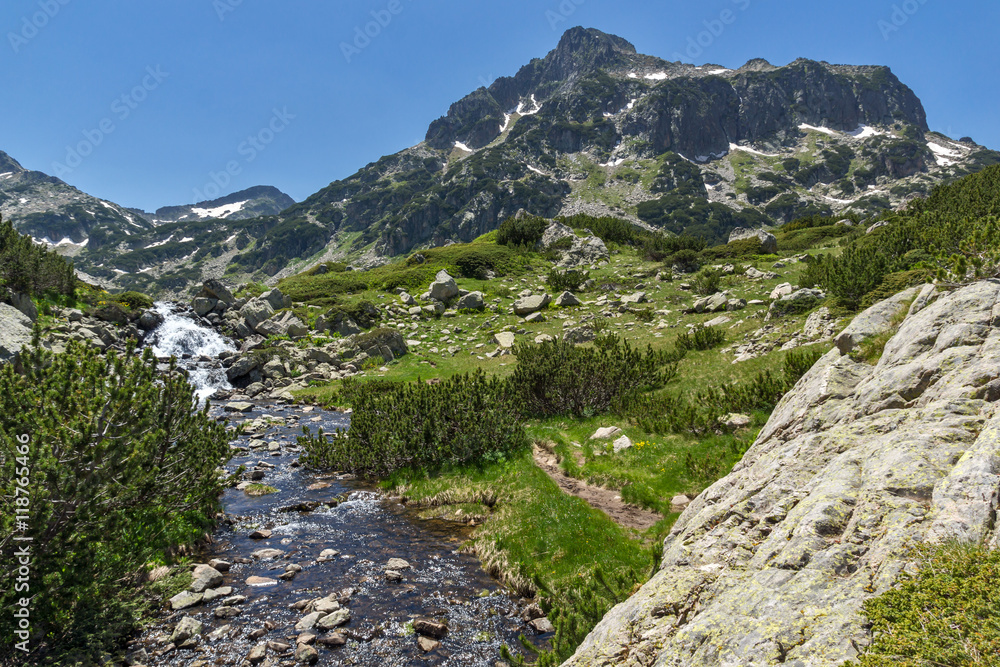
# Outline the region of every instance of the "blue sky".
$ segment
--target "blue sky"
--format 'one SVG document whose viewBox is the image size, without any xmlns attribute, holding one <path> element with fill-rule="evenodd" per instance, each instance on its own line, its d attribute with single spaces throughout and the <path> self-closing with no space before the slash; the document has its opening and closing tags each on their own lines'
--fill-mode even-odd
<svg viewBox="0 0 1000 667">
<path fill-rule="evenodd" d="M 887 65 L 923 99 L 931 128 L 999 149 L 1000 57 L 994 41 L 1000 3 L 956 0 L 841 0 L 835 3 L 774 0 L 509 0 L 501 3 L 460 0 L 174 0 L 159 2 L 124 0 L 5 0 L 0 9 L 0 89 L 3 93 L 0 147 L 29 168 L 51 173 L 93 195 L 149 210 L 261 184 L 275 185 L 299 200 L 370 162 L 421 141 L 429 123 L 463 95 L 553 49 L 564 29 L 581 24 L 625 37 L 645 53 L 668 59 L 736 67 L 757 56 L 782 65 L 800 56 L 837 63 Z M 344 46 L 376 18 L 382 21 L 368 43 L 345 54 Z M 728 10 L 728 25 L 717 21 Z"/>
</svg>

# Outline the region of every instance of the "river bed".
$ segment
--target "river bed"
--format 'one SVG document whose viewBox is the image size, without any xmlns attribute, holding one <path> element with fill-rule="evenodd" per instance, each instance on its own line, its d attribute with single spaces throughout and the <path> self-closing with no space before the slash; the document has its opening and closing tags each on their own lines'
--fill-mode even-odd
<svg viewBox="0 0 1000 667">
<path fill-rule="evenodd" d="M 303 426 L 328 432 L 348 428 L 349 416 L 339 413 L 285 405 L 257 405 L 250 413 L 229 416 L 232 422 L 264 427 L 243 435 L 232 444 L 240 449 L 226 467 L 232 473 L 241 465 L 264 472 L 259 482 L 279 490 L 256 498 L 237 488 L 227 489 L 222 499 L 227 518 L 214 533 L 211 544 L 195 561 L 224 560 L 232 564 L 220 587 L 230 587 L 237 603 L 221 598 L 173 613 L 166 609 L 162 618 L 133 644 L 130 650 L 145 649 L 149 659 L 143 664 L 188 667 L 243 664 L 253 648 L 264 642 L 291 647 L 284 651 L 267 649 L 264 665 L 292 665 L 303 612 L 289 607 L 297 602 L 334 595 L 350 612 L 350 622 L 336 629 L 347 643 L 335 648 L 316 643 L 320 665 L 434 665 L 491 666 L 498 663 L 502 644 L 522 653 L 518 638 L 522 633 L 541 645 L 547 636 L 539 636 L 522 621 L 520 603 L 485 573 L 475 558 L 457 551 L 471 529 L 453 522 L 418 520 L 413 512 L 345 475 L 315 473 L 297 467 L 297 438 Z M 195 648 L 165 650 L 173 627 L 186 614 L 203 622 L 202 639 Z M 416 616 L 446 622 L 449 631 L 431 651 L 421 647 L 409 623 Z M 403 558 L 411 567 L 400 570 L 401 580 L 393 581 L 386 576 L 389 558 Z M 213 613 L 220 605 L 239 609 L 239 616 L 219 619 Z M 303 568 L 289 581 L 278 579 L 290 565 Z M 267 560 L 253 555 L 265 548 L 282 552 Z M 251 539 L 252 532 L 271 531 L 267 539 Z M 323 563 L 322 551 L 332 549 L 339 553 Z M 303 509 L 316 505 L 314 511 L 288 511 L 293 505 Z M 211 634 L 228 625 L 220 638 Z M 324 630 L 305 631 L 323 637 Z M 251 635 L 271 627 L 262 637 Z M 252 586 L 263 579 L 274 583 Z M 219 407 L 212 410 L 222 418 Z"/>
</svg>

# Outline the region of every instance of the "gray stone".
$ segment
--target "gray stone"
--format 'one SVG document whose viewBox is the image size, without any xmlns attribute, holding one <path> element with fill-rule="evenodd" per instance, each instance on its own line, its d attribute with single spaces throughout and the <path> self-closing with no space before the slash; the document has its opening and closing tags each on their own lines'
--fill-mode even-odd
<svg viewBox="0 0 1000 667">
<path fill-rule="evenodd" d="M 525 318 L 525 323 L 535 323 L 544 322 L 546 318 L 544 316 L 541 312 L 536 312 L 529 315 Z"/>
<path fill-rule="evenodd" d="M 141 315 L 138 321 L 138 327 L 144 331 L 151 331 L 158 327 L 165 319 L 158 313 L 152 310 L 146 310 Z"/>
<path fill-rule="evenodd" d="M 545 250 L 551 247 L 552 245 L 565 238 L 577 239 L 573 230 L 569 227 L 563 224 L 556 222 L 551 222 L 543 233 L 542 237 L 537 245 L 538 249 Z"/>
<path fill-rule="evenodd" d="M 244 413 L 252 411 L 253 405 L 247 402 L 232 402 L 225 405 L 223 409 L 227 412 L 235 412 Z"/>
<path fill-rule="evenodd" d="M 581 302 L 575 295 L 567 291 L 563 291 L 555 300 L 555 305 L 559 307 L 570 307 L 579 306 Z"/>
<path fill-rule="evenodd" d="M 524 297 L 517 300 L 513 305 L 513 310 L 516 315 L 523 317 L 539 311 L 545 308 L 551 301 L 551 297 L 547 294 Z"/>
<path fill-rule="evenodd" d="M 564 251 L 563 257 L 557 266 L 561 268 L 574 268 L 594 265 L 608 260 L 610 256 L 608 249 L 602 240 L 594 235 L 586 238 L 574 237 L 573 244 L 569 250 Z"/>
<path fill-rule="evenodd" d="M 678 512 L 683 512 L 691 502 L 689 496 L 682 494 L 674 496 L 671 500 L 671 511 Z"/>
<path fill-rule="evenodd" d="M 196 566 L 193 572 L 193 582 L 190 588 L 194 592 L 199 593 L 203 592 L 207 589 L 214 588 L 221 585 L 224 580 L 223 574 L 206 564 L 201 564 Z"/>
<path fill-rule="evenodd" d="M 221 302 L 227 306 L 233 305 L 236 301 L 230 289 L 217 279 L 208 279 L 204 284 L 198 296 L 214 299 Z"/>
<path fill-rule="evenodd" d="M 596 332 L 592 327 L 586 326 L 581 327 L 571 328 L 564 332 L 563 339 L 564 341 L 571 342 L 575 344 L 580 344 L 592 341 L 596 338 Z"/>
<path fill-rule="evenodd" d="M 545 617 L 534 619 L 527 624 L 530 626 L 537 632 L 543 634 L 555 632 L 555 629 L 551 622 Z"/>
<path fill-rule="evenodd" d="M 404 292 L 399 295 L 401 301 L 403 305 L 410 307 L 417 305 L 416 299 L 408 293 Z"/>
<path fill-rule="evenodd" d="M 412 622 L 413 629 L 418 634 L 431 637 L 438 639 L 445 637 L 448 633 L 448 628 L 446 624 L 426 618 L 415 618 Z"/>
<path fill-rule="evenodd" d="M 459 289 L 454 279 L 444 270 L 440 270 L 436 276 L 435 281 L 431 284 L 429 289 L 430 297 L 440 302 L 446 302 L 459 295 Z"/>
<path fill-rule="evenodd" d="M 198 316 L 203 317 L 213 311 L 218 303 L 219 300 L 200 297 L 198 297 L 192 300 L 192 308 Z"/>
<path fill-rule="evenodd" d="M 298 644 L 295 653 L 295 659 L 297 663 L 314 664 L 319 660 L 319 653 L 314 647 L 304 644 Z"/>
<path fill-rule="evenodd" d="M 910 545 L 951 540 L 999 545 L 1000 531 L 995 522 L 1000 484 L 996 454 L 1000 445 L 1000 390 L 1000 329 L 992 324 L 1000 301 L 1000 281 L 981 281 L 906 307 L 906 298 L 858 316 L 849 328 L 860 335 L 875 335 L 895 320 L 900 322 L 875 366 L 856 362 L 836 348 L 825 354 L 781 400 L 749 451 L 727 476 L 712 485 L 691 502 L 666 537 L 661 568 L 646 585 L 606 615 L 564 665 L 684 665 L 776 664 L 779 653 L 786 664 L 832 667 L 857 658 L 856 648 L 872 641 L 862 609 L 864 602 L 893 587 L 912 562 Z"/>
<path fill-rule="evenodd" d="M 433 651 L 441 646 L 441 642 L 430 638 L 429 637 L 419 636 L 417 640 L 418 647 L 425 653 Z"/>
<path fill-rule="evenodd" d="M 189 616 L 185 616 L 179 621 L 170 637 L 170 643 L 177 645 L 202 634 L 203 626 L 201 622 Z"/>
<path fill-rule="evenodd" d="M 30 344 L 31 340 L 32 324 L 30 319 L 14 307 L 6 304 L 0 304 L 0 363 L 4 363 L 12 360 L 18 355 L 22 347 Z"/>
<path fill-rule="evenodd" d="M 485 302 L 482 292 L 474 291 L 462 296 L 456 304 L 456 308 L 459 310 L 483 310 L 485 307 Z"/>
<path fill-rule="evenodd" d="M 227 369 L 226 373 L 228 380 L 233 381 L 245 377 L 249 375 L 259 368 L 259 361 L 249 357 L 241 357 Z"/>
<path fill-rule="evenodd" d="M 331 630 L 347 623 L 351 620 L 351 612 L 347 609 L 341 608 L 319 619 L 315 626 L 320 629 L 327 630 Z"/>
<path fill-rule="evenodd" d="M 189 608 L 201 604 L 204 598 L 203 593 L 193 593 L 189 591 L 184 591 L 170 598 L 169 603 L 173 611 L 177 611 Z"/>
<path fill-rule="evenodd" d="M 864 339 L 876 336 L 889 330 L 893 320 L 899 317 L 907 310 L 909 302 L 917 295 L 921 288 L 913 287 L 897 294 L 872 306 L 864 311 L 854 319 L 834 341 L 841 354 L 848 354 Z"/>
<path fill-rule="evenodd" d="M 596 430 L 594 434 L 589 438 L 592 440 L 609 440 L 622 434 L 621 428 L 614 426 L 609 427 L 603 427 Z"/>
<path fill-rule="evenodd" d="M 632 448 L 634 444 L 629 437 L 623 435 L 619 438 L 613 442 L 613 451 L 617 454 Z"/>
<path fill-rule="evenodd" d="M 647 297 L 647 292 L 639 291 L 621 298 L 622 304 L 639 304 L 644 303 L 648 300 Z"/>
<path fill-rule="evenodd" d="M 274 310 L 270 303 L 265 300 L 259 299 L 252 299 L 240 309 L 240 314 L 244 319 L 249 328 L 256 331 L 259 325 L 274 316 Z"/>
<path fill-rule="evenodd" d="M 728 241 L 730 243 L 740 240 L 748 239 L 756 237 L 761 241 L 762 246 L 762 250 L 765 254 L 769 254 L 777 252 L 777 242 L 775 236 L 761 229 L 738 228 L 731 231 Z"/>
<path fill-rule="evenodd" d="M 515 334 L 512 332 L 499 332 L 494 335 L 494 340 L 502 349 L 510 349 L 514 347 L 515 341 Z"/>
<path fill-rule="evenodd" d="M 769 299 L 774 300 L 782 298 L 783 296 L 790 295 L 793 291 L 791 284 L 786 282 L 775 287 L 769 295 Z"/>
<path fill-rule="evenodd" d="M 275 288 L 262 294 L 259 298 L 261 300 L 268 303 L 274 311 L 290 308 L 293 306 L 291 298 L 284 294 L 279 289 Z"/>
<path fill-rule="evenodd" d="M 10 300 L 11 305 L 22 313 L 32 322 L 36 321 L 38 316 L 38 311 L 34 302 L 30 296 L 23 293 L 11 293 Z"/>
</svg>

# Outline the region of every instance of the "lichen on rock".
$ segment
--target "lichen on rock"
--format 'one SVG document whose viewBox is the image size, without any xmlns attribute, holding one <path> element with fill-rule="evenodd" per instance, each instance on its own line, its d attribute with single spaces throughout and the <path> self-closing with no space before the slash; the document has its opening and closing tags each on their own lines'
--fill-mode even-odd
<svg viewBox="0 0 1000 667">
<path fill-rule="evenodd" d="M 845 353 L 858 342 L 854 339 L 826 354 L 781 401 L 751 449 L 733 471 L 692 500 L 665 541 L 662 568 L 639 592 L 610 611 L 566 665 L 840 665 L 869 643 L 861 603 L 893 586 L 910 562 L 913 545 L 950 539 L 999 543 L 994 521 L 1000 490 L 1000 321 L 1000 281 L 981 281 L 950 292 L 919 288 L 859 315 L 853 330 L 860 338 L 890 331 L 896 310 L 910 308 L 875 366 L 855 362 Z"/>
</svg>

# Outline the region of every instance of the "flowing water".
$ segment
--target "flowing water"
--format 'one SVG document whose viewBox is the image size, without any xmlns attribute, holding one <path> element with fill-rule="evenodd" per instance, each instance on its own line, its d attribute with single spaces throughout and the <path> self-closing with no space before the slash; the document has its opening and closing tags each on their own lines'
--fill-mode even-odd
<svg viewBox="0 0 1000 667">
<path fill-rule="evenodd" d="M 160 358 L 177 357 L 182 368 L 188 371 L 190 382 L 196 387 L 199 400 L 203 402 L 217 391 L 231 389 L 224 370 L 216 362 L 221 353 L 237 351 L 233 344 L 214 330 L 203 326 L 197 322 L 193 313 L 180 306 L 164 302 L 157 302 L 154 309 L 165 321 L 148 336 L 146 345 L 151 346 L 155 355 Z"/>
<path fill-rule="evenodd" d="M 230 473 L 242 465 L 264 477 L 257 481 L 278 491 L 254 498 L 239 488 L 229 488 L 221 499 L 227 516 L 195 562 L 223 559 L 232 564 L 222 585 L 233 588 L 230 594 L 247 598 L 226 603 L 240 610 L 235 618 L 218 619 L 214 613 L 224 598 L 172 613 L 167 606 L 156 623 L 132 644 L 131 650 L 145 649 L 149 657 L 144 664 L 189 667 L 193 665 L 241 665 L 253 647 L 262 642 L 278 642 L 266 651 L 272 665 L 292 665 L 302 612 L 290 607 L 297 602 L 335 595 L 351 613 L 350 622 L 337 629 L 347 643 L 338 647 L 317 646 L 320 665 L 443 665 L 492 667 L 500 658 L 500 646 L 506 644 L 519 653 L 519 634 L 543 642 L 521 619 L 519 603 L 482 570 L 476 558 L 459 552 L 471 529 L 461 523 L 419 520 L 413 512 L 347 476 L 307 471 L 297 466 L 297 438 L 303 428 L 328 432 L 349 427 L 348 415 L 306 407 L 259 404 L 249 413 L 229 417 L 233 423 L 245 422 L 247 430 L 234 444 L 235 455 L 225 468 Z M 180 321 L 166 320 L 159 349 L 188 349 L 189 359 L 179 362 L 190 370 L 207 351 L 192 341 L 220 342 Z M 417 616 L 445 621 L 449 628 L 439 647 L 425 653 L 408 623 Z M 187 614 L 204 623 L 202 639 L 196 648 L 166 650 L 171 630 Z M 404 558 L 412 567 L 403 570 L 401 581 L 388 580 L 385 571 L 389 558 Z M 290 565 L 302 568 L 290 581 L 278 579 Z M 263 548 L 282 552 L 269 560 L 253 555 Z M 268 539 L 250 539 L 255 530 L 270 530 Z M 229 629 L 213 640 L 207 635 L 228 625 Z M 339 553 L 328 560 L 320 557 L 329 548 Z M 212 413 L 221 419 L 225 413 L 213 406 Z M 265 635 L 250 637 L 253 632 L 269 628 Z"/>
</svg>

